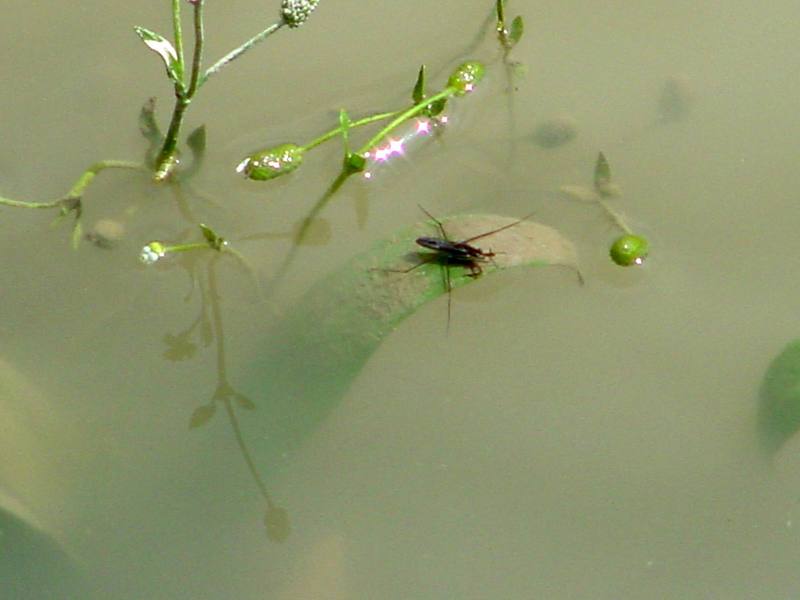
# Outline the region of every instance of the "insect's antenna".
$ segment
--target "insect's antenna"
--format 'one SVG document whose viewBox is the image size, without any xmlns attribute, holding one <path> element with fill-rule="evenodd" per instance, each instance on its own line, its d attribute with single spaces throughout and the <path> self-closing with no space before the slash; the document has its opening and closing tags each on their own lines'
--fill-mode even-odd
<svg viewBox="0 0 800 600">
<path fill-rule="evenodd" d="M 444 240 L 451 241 L 446 232 L 441 222 L 424 208 L 422 205 L 418 204 L 418 206 L 431 220 L 435 222 Z"/>
<path fill-rule="evenodd" d="M 536 213 L 531 213 L 511 223 L 490 231 L 482 233 L 464 240 L 460 243 L 467 243 L 492 235 L 515 226 L 524 221 L 525 221 Z"/>
</svg>

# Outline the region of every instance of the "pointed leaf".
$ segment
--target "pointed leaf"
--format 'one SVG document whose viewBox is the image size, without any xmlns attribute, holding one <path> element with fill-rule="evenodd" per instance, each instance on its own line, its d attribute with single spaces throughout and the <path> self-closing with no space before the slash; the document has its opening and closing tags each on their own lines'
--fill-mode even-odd
<svg viewBox="0 0 800 600">
<path fill-rule="evenodd" d="M 157 53 L 162 59 L 164 63 L 169 77 L 175 84 L 183 88 L 180 62 L 176 51 L 172 44 L 164 37 L 154 32 L 139 26 L 133 28 L 148 48 Z"/>
<path fill-rule="evenodd" d="M 420 68 L 418 74 L 417 80 L 413 89 L 412 96 L 413 103 L 416 105 L 422 102 L 425 97 L 425 65 L 423 64 Z"/>
<path fill-rule="evenodd" d="M 600 152 L 597 159 L 594 172 L 594 185 L 597 192 L 602 195 L 605 195 L 611 183 L 611 175 L 610 166 L 606 158 L 602 152 Z"/>
<path fill-rule="evenodd" d="M 520 40 L 524 32 L 524 25 L 523 18 L 518 15 L 513 19 L 510 30 L 509 35 L 512 45 L 516 45 Z"/>
<path fill-rule="evenodd" d="M 190 419 L 189 429 L 193 429 L 199 427 L 207 423 L 214 415 L 216 411 L 216 405 L 212 402 L 211 404 L 203 405 L 195 409 Z"/>
<path fill-rule="evenodd" d="M 499 30 L 503 29 L 505 21 L 504 16 L 504 8 L 503 4 L 504 0 L 496 0 L 496 10 L 498 29 Z"/>
<path fill-rule="evenodd" d="M 209 227 L 206 225 L 201 223 L 199 226 L 205 239 L 209 242 L 209 244 L 213 246 L 216 242 L 218 238 L 217 234 Z"/>
</svg>

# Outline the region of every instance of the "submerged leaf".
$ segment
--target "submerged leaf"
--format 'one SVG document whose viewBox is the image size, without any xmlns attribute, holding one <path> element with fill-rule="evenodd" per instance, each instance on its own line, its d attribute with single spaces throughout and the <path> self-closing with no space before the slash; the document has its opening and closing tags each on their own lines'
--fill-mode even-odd
<svg viewBox="0 0 800 600">
<path fill-rule="evenodd" d="M 242 408 L 249 410 L 255 410 L 256 406 L 250 399 L 243 395 L 239 393 L 235 393 L 234 397 L 238 405 Z"/>
<path fill-rule="evenodd" d="M 148 142 L 158 144 L 162 141 L 162 135 L 155 118 L 155 108 L 156 98 L 151 96 L 143 105 L 140 111 L 139 120 L 139 128 L 142 135 Z"/>
<path fill-rule="evenodd" d="M 273 541 L 278 542 L 284 542 L 289 536 L 291 532 L 291 528 L 288 513 L 284 508 L 276 506 L 269 506 L 264 517 L 264 523 L 268 538 Z"/>
<path fill-rule="evenodd" d="M 512 45 L 516 45 L 520 40 L 524 32 L 524 25 L 523 18 L 518 15 L 513 19 L 510 30 L 509 35 Z"/>
<path fill-rule="evenodd" d="M 196 160 L 203 156 L 206 146 L 206 130 L 205 125 L 200 125 L 187 137 L 187 144 L 194 155 Z"/>
<path fill-rule="evenodd" d="M 189 429 L 193 429 L 199 427 L 207 423 L 214 415 L 216 411 L 216 406 L 212 401 L 212 403 L 198 407 L 193 413 L 190 419 Z"/>
<path fill-rule="evenodd" d="M 768 367 L 762 382 L 759 396 L 758 428 L 762 445 L 769 454 L 777 452 L 784 443 L 800 431 L 800 338 L 789 343 Z"/>
<path fill-rule="evenodd" d="M 610 166 L 602 151 L 600 152 L 597 159 L 594 172 L 594 185 L 597 192 L 603 196 L 605 191 L 611 182 L 611 175 Z"/>
</svg>

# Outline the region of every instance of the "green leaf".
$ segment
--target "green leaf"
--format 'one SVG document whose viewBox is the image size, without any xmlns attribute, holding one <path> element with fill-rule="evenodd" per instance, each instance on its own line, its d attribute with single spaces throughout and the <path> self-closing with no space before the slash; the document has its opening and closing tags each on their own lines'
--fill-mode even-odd
<svg viewBox="0 0 800 600">
<path fill-rule="evenodd" d="M 496 0 L 496 10 L 498 30 L 503 30 L 505 21 L 504 16 L 504 0 Z"/>
<path fill-rule="evenodd" d="M 134 29 L 147 47 L 159 55 L 162 59 L 165 65 L 169 78 L 178 86 L 183 90 L 182 73 L 181 65 L 176 51 L 172 44 L 164 37 L 154 32 L 139 26 L 135 26 Z"/>
<path fill-rule="evenodd" d="M 602 151 L 600 152 L 597 159 L 594 172 L 594 185 L 597 192 L 602 195 L 607 195 L 611 181 L 611 173 L 610 166 Z"/>
<path fill-rule="evenodd" d="M 426 65 L 422 64 L 419 70 L 417 79 L 413 89 L 412 96 L 412 100 L 415 105 L 419 104 L 424 100 L 425 96 L 425 66 Z"/>
<path fill-rule="evenodd" d="M 520 40 L 524 32 L 524 25 L 523 18 L 518 15 L 513 19 L 510 30 L 509 35 L 512 45 L 516 45 Z"/>
<path fill-rule="evenodd" d="M 221 237 L 208 226 L 201 223 L 199 226 L 201 230 L 204 237 L 208 243 L 211 248 L 215 250 L 220 250 L 225 244 L 225 240 Z"/>
</svg>

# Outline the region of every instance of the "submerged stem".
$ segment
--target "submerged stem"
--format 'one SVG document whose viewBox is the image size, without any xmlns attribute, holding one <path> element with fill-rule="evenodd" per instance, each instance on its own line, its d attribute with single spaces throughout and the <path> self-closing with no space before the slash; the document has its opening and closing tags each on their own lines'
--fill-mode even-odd
<svg viewBox="0 0 800 600">
<path fill-rule="evenodd" d="M 56 200 L 47 202 L 29 202 L 16 200 L 0 197 L 0 205 L 15 207 L 39 209 L 43 209 L 64 207 L 68 201 L 80 198 L 95 176 L 105 169 L 113 168 L 134 169 L 144 169 L 144 164 L 136 162 L 117 160 L 103 160 L 95 163 L 91 165 L 84 171 L 65 196 Z"/>
<path fill-rule="evenodd" d="M 596 199 L 598 203 L 605 211 L 614 223 L 625 233 L 629 235 L 633 233 L 631 229 L 627 224 L 621 215 L 608 204 L 601 195 L 598 194 Z"/>
</svg>

